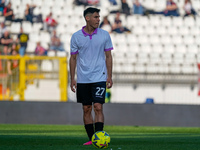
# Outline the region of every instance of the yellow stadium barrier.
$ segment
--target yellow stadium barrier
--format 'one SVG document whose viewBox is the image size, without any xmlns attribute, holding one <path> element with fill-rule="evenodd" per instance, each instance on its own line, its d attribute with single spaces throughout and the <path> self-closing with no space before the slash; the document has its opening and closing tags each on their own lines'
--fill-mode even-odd
<svg viewBox="0 0 200 150">
<path fill-rule="evenodd" d="M 59 81 L 60 97 L 60 101 L 65 102 L 67 101 L 67 89 L 68 79 L 67 58 L 65 57 L 59 57 L 37 56 L 26 56 L 22 57 L 18 55 L 16 56 L 0 56 L 0 100 L 13 100 L 13 95 L 14 97 L 17 93 L 19 95 L 19 99 L 23 101 L 25 100 L 24 93 L 28 84 L 33 84 L 34 81 L 40 79 L 40 80 L 45 79 L 58 79 Z M 50 61 L 52 62 L 56 61 L 58 66 L 53 66 L 57 69 L 53 70 L 42 70 L 42 69 L 41 65 L 43 61 Z M 9 74 L 8 67 L 8 61 L 13 62 L 18 62 L 18 66 L 13 69 L 12 67 L 12 74 Z M 42 67 L 45 68 L 45 66 Z"/>
</svg>

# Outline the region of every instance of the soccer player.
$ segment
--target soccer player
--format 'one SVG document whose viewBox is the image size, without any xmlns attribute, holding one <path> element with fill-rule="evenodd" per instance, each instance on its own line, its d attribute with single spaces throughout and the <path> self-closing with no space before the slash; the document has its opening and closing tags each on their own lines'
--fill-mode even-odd
<svg viewBox="0 0 200 150">
<path fill-rule="evenodd" d="M 103 130 L 104 124 L 103 104 L 105 103 L 105 97 L 106 87 L 111 88 L 113 84 L 112 77 L 112 58 L 111 51 L 113 47 L 110 36 L 108 32 L 102 29 L 98 28 L 100 21 L 100 14 L 99 16 L 100 9 L 90 7 L 85 10 L 84 11 L 83 15 L 86 22 L 86 26 L 74 33 L 71 38 L 70 48 L 71 50 L 70 63 L 71 91 L 76 92 L 77 98 L 77 102 L 82 103 L 83 113 L 83 118 L 86 132 L 90 140 L 82 145 L 92 145 L 91 139 L 94 132 Z M 75 71 L 77 67 L 77 81 L 75 78 Z M 93 120 L 92 111 L 93 109 L 95 113 L 95 117 Z"/>
</svg>

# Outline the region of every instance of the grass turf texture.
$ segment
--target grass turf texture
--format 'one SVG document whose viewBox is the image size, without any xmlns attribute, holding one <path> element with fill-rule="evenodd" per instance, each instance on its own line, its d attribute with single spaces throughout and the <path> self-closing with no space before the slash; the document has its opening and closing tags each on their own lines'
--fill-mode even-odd
<svg viewBox="0 0 200 150">
<path fill-rule="evenodd" d="M 71 125 L 14 125 L 0 124 L 0 150 L 98 150 L 91 145 L 87 146 L 81 145 L 88 140 L 83 126 Z M 123 126 L 105 126 L 104 130 L 110 134 L 111 138 L 111 145 L 106 149 L 111 150 L 149 150 L 200 150 L 200 128 L 185 128 L 163 127 L 145 127 Z"/>
</svg>

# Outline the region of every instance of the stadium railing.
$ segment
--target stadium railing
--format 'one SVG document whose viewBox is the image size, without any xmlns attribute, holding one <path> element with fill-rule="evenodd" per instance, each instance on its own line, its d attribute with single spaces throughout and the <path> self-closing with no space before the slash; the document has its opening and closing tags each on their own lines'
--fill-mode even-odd
<svg viewBox="0 0 200 150">
<path fill-rule="evenodd" d="M 23 56 L 25 57 L 17 56 L 2 56 L 1 54 L 0 59 L 0 100 L 13 100 L 13 97 L 17 95 L 19 96 L 19 100 L 23 101 L 26 99 L 24 95 L 25 95 L 25 91 L 28 85 L 38 81 L 39 80 L 51 79 L 52 80 L 59 80 L 60 97 L 60 101 L 67 101 L 67 88 L 68 78 L 67 59 L 66 57 L 62 57 L 34 56 Z M 14 64 L 13 61 L 17 61 L 17 65 L 14 66 L 16 67 L 11 66 L 12 70 L 11 69 L 12 73 L 8 73 L 8 64 L 7 66 L 8 61 L 11 61 L 11 64 Z"/>
</svg>

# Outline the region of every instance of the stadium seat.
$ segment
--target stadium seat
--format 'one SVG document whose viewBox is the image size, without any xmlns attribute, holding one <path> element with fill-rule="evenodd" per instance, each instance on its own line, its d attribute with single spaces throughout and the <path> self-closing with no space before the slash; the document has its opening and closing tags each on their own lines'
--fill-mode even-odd
<svg viewBox="0 0 200 150">
<path fill-rule="evenodd" d="M 185 74 L 190 74 L 194 73 L 194 69 L 192 65 L 190 64 L 182 64 L 184 65 L 180 68 L 182 68 L 182 72 Z"/>
<path fill-rule="evenodd" d="M 168 27 L 167 32 L 169 35 L 177 35 L 178 34 L 178 30 L 176 26 L 170 26 L 172 27 Z"/>
<path fill-rule="evenodd" d="M 194 44 L 195 40 L 194 42 L 194 37 L 192 35 L 188 35 L 183 37 L 183 42 L 188 45 Z"/>
<path fill-rule="evenodd" d="M 40 41 L 43 42 L 50 43 L 50 34 L 47 32 L 40 32 Z"/>
<path fill-rule="evenodd" d="M 169 73 L 169 65 L 164 63 L 159 63 L 158 68 L 158 73 Z"/>
<path fill-rule="evenodd" d="M 37 7 L 41 7 L 43 3 L 43 1 L 41 0 L 32 0 L 33 4 L 37 6 Z M 16 1 L 17 0 L 15 0 L 15 1 Z"/>
<path fill-rule="evenodd" d="M 75 8 L 74 6 L 73 13 L 79 16 L 82 16 L 83 15 L 84 7 L 85 6 L 76 6 Z"/>
<path fill-rule="evenodd" d="M 134 26 L 133 31 L 132 29 L 132 33 L 136 34 L 137 35 L 143 35 L 144 33 L 144 28 L 141 26 Z"/>
<path fill-rule="evenodd" d="M 138 39 L 136 35 L 132 34 L 128 34 L 127 37 L 127 42 L 129 45 L 133 45 L 138 44 Z M 112 37 L 111 39 L 113 40 Z"/>
<path fill-rule="evenodd" d="M 149 20 L 150 25 L 149 23 L 149 25 L 159 27 L 161 23 L 160 18 L 158 15 L 150 15 Z"/>
<path fill-rule="evenodd" d="M 143 45 L 144 44 L 149 44 L 150 42 L 149 41 L 149 37 L 148 39 L 147 35 L 143 34 L 145 35 L 140 35 L 138 36 L 138 40 L 139 44 Z"/>
<path fill-rule="evenodd" d="M 148 63 L 146 69 L 147 73 L 152 73 L 156 74 L 158 72 L 158 68 L 157 65 L 149 63 L 149 65 Z"/>
<path fill-rule="evenodd" d="M 200 35 L 196 35 L 198 36 L 195 36 L 195 43 L 200 46 Z"/>
<path fill-rule="evenodd" d="M 195 10 L 199 10 L 200 6 L 200 1 L 198 0 L 193 0 L 192 3 Z"/>
<path fill-rule="evenodd" d="M 66 43 L 70 43 L 71 36 L 68 34 L 63 33 L 62 35 L 61 33 L 60 39 L 63 43 L 68 42 Z"/>
<path fill-rule="evenodd" d="M 59 35 L 63 33 L 65 33 L 65 25 L 63 24 L 59 24 L 56 29 L 57 34 Z"/>
<path fill-rule="evenodd" d="M 20 6 L 21 5 L 21 1 L 19 0 L 10 0 L 12 4 L 12 5 L 16 6 Z"/>
<path fill-rule="evenodd" d="M 149 23 L 149 19 L 145 16 L 138 16 L 138 22 L 139 26 L 147 26 Z"/>
<path fill-rule="evenodd" d="M 127 53 L 126 53 L 125 57 L 126 56 L 124 60 L 126 63 L 132 64 L 137 62 L 137 57 L 135 52 L 130 51 Z"/>
<path fill-rule="evenodd" d="M 160 39 L 161 43 L 165 45 L 173 43 L 172 42 L 171 37 L 168 35 L 162 35 Z"/>
<path fill-rule="evenodd" d="M 32 24 L 31 23 L 27 21 L 23 21 L 22 23 L 22 27 L 25 34 L 26 32 L 28 34 L 32 32 Z"/>
<path fill-rule="evenodd" d="M 171 27 L 172 25 L 172 21 L 171 17 L 169 17 L 161 16 L 161 25 L 167 27 Z"/>
<path fill-rule="evenodd" d="M 53 63 L 49 60 L 43 60 L 41 64 L 41 70 L 44 71 L 52 71 L 53 69 Z"/>
<path fill-rule="evenodd" d="M 148 35 L 154 35 L 156 32 L 155 27 L 150 25 L 146 26 L 145 27 L 145 33 Z"/>
<path fill-rule="evenodd" d="M 29 41 L 33 42 L 37 43 L 36 42 L 40 41 L 39 38 L 39 33 L 37 32 L 33 32 L 29 34 Z"/>
<path fill-rule="evenodd" d="M 41 13 L 45 19 L 46 18 L 47 14 L 48 16 L 51 11 L 51 7 L 47 5 L 42 5 L 41 8 Z"/>
<path fill-rule="evenodd" d="M 162 26 L 157 26 L 156 29 L 157 34 L 160 35 L 166 35 L 167 34 L 166 27 Z"/>
<path fill-rule="evenodd" d="M 40 32 L 40 30 L 43 26 L 43 24 L 41 23 L 34 23 L 32 27 L 32 32 L 38 32 L 36 33 Z"/>
<path fill-rule="evenodd" d="M 57 51 L 57 56 L 60 57 L 66 57 L 67 55 L 66 51 Z"/>
<path fill-rule="evenodd" d="M 134 71 L 134 65 L 129 63 L 126 63 L 125 65 L 124 63 L 121 69 L 122 72 L 127 73 L 133 73 Z"/>
<path fill-rule="evenodd" d="M 36 15 L 42 14 L 41 13 L 41 8 L 39 7 L 35 7 L 34 11 L 33 9 L 33 14 Z"/>
<path fill-rule="evenodd" d="M 177 32 L 181 35 L 186 36 L 189 34 L 189 30 L 188 27 L 184 26 L 180 26 L 182 27 L 179 27 L 178 31 L 180 32 Z"/>
<path fill-rule="evenodd" d="M 174 52 L 174 46 L 170 44 L 171 45 L 165 45 L 163 51 L 163 53 L 161 55 L 162 60 L 164 64 L 170 64 L 172 61 L 172 55 Z"/>
<path fill-rule="evenodd" d="M 145 1 L 141 4 L 146 8 L 151 10 L 155 8 L 157 7 L 155 7 L 156 5 L 156 4 L 154 0 L 146 0 L 148 1 Z"/>
<path fill-rule="evenodd" d="M 132 28 L 136 26 L 138 26 L 138 20 L 137 20 L 137 16 L 134 15 L 131 15 L 127 17 L 127 27 Z M 112 21 L 110 20 L 110 21 Z M 111 22 L 111 23 L 113 23 Z M 110 16 L 110 15 L 109 15 Z"/>
<path fill-rule="evenodd" d="M 185 17 L 184 20 L 184 25 L 188 27 L 193 27 L 195 25 L 195 21 L 194 18 L 189 16 L 190 17 Z"/>
<path fill-rule="evenodd" d="M 146 72 L 146 68 L 144 64 L 136 64 L 134 68 L 135 72 L 138 73 L 145 73 Z"/>
<path fill-rule="evenodd" d="M 29 41 L 28 43 L 26 52 L 29 53 L 34 53 L 35 52 L 36 44 L 35 42 Z"/>
<path fill-rule="evenodd" d="M 48 51 L 47 55 L 50 57 L 55 57 L 56 56 L 56 52 L 54 51 Z"/>
<path fill-rule="evenodd" d="M 190 33 L 191 35 L 196 36 L 200 35 L 200 30 L 199 26 L 194 26 L 190 28 Z"/>
<path fill-rule="evenodd" d="M 174 45 L 178 45 L 183 43 L 183 40 L 181 35 L 177 34 L 175 35 L 173 35 L 172 38 L 172 42 Z"/>
<path fill-rule="evenodd" d="M 51 11 L 52 11 L 54 15 L 59 16 L 61 16 L 63 11 L 62 8 L 62 6 L 58 5 L 54 5 L 56 6 L 53 6 Z M 57 2 L 56 1 L 56 3 L 57 3 Z"/>
<path fill-rule="evenodd" d="M 32 4 L 32 0 L 21 0 L 21 5 Z"/>
<path fill-rule="evenodd" d="M 130 53 L 139 53 L 140 48 L 139 48 L 138 44 L 134 43 L 133 43 L 131 44 L 130 44 L 128 48 L 128 53 L 130 50 Z"/>
<path fill-rule="evenodd" d="M 181 72 L 181 68 L 179 64 L 173 64 L 169 67 L 170 73 L 176 74 L 180 74 Z"/>
<path fill-rule="evenodd" d="M 183 25 L 183 18 L 181 17 L 173 17 L 172 20 L 172 25 L 176 27 L 184 26 Z"/>
<path fill-rule="evenodd" d="M 61 25 L 66 25 L 70 23 L 70 20 L 68 16 L 66 15 L 62 15 L 60 16 L 58 17 L 60 18 L 57 18 L 58 23 Z"/>
<path fill-rule="evenodd" d="M 54 2 L 54 6 L 59 6 L 63 7 L 65 4 L 65 0 L 57 0 L 55 1 Z"/>
<path fill-rule="evenodd" d="M 183 64 L 184 62 L 184 53 L 177 52 L 173 54 L 173 58 L 172 62 L 175 64 Z"/>
<path fill-rule="evenodd" d="M 155 1 L 155 8 L 154 6 L 155 11 L 159 11 L 157 12 L 162 11 L 166 8 L 166 1 L 162 0 L 159 0 Z"/>
<path fill-rule="evenodd" d="M 149 42 L 154 45 L 157 44 L 161 43 L 160 42 L 160 37 L 157 35 L 150 35 L 149 38 Z"/>
<path fill-rule="evenodd" d="M 114 39 L 115 41 L 118 45 L 124 45 L 125 44 L 126 46 L 127 42 L 127 39 L 125 34 L 115 34 L 113 41 Z"/>
<path fill-rule="evenodd" d="M 16 34 L 20 33 L 20 29 L 21 25 L 19 22 L 12 22 L 10 29 L 10 32 L 14 34 Z"/>
<path fill-rule="evenodd" d="M 149 54 L 150 59 L 150 63 L 153 64 L 159 64 L 162 60 L 160 56 L 160 53 L 156 52 L 153 52 Z"/>
<path fill-rule="evenodd" d="M 46 6 L 52 7 L 53 5 L 54 7 L 54 0 L 43 0 L 43 4 L 41 5 Z"/>
</svg>

